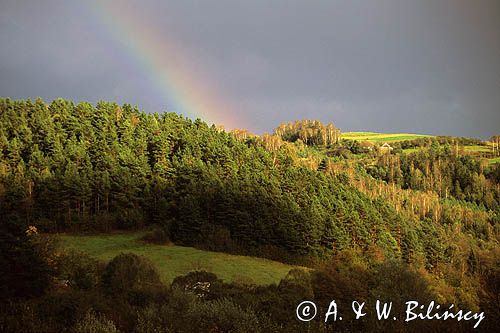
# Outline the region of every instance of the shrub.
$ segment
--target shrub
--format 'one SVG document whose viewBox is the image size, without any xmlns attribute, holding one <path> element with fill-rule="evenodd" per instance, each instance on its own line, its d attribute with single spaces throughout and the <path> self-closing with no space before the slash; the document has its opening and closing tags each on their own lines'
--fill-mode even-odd
<svg viewBox="0 0 500 333">
<path fill-rule="evenodd" d="M 257 316 L 250 310 L 244 309 L 229 299 L 223 299 L 212 301 L 204 301 L 178 289 L 174 289 L 172 296 L 167 304 L 159 305 L 151 305 L 141 309 L 138 313 L 138 320 L 135 330 L 140 333 L 180 331 L 186 332 L 260 332 L 261 328 Z"/>
<path fill-rule="evenodd" d="M 220 280 L 218 278 L 214 273 L 203 271 L 194 271 L 187 274 L 183 276 L 179 276 L 174 279 L 172 283 L 172 287 L 178 287 L 185 290 L 190 286 L 198 282 L 208 282 L 212 283 Z"/>
<path fill-rule="evenodd" d="M 59 272 L 59 277 L 64 280 L 68 280 L 71 286 L 86 290 L 94 288 L 98 284 L 102 269 L 100 263 L 93 258 L 83 253 L 75 251 L 69 251 L 64 253 L 58 258 L 58 262 L 57 264 Z"/>
<path fill-rule="evenodd" d="M 84 318 L 83 318 L 77 322 L 73 330 L 74 333 L 114 333 L 118 331 L 114 323 L 103 315 L 97 315 L 94 311 L 90 310 L 92 311 L 88 311 Z"/>
<path fill-rule="evenodd" d="M 139 333 L 166 332 L 180 332 L 178 331 L 186 332 L 197 331 L 189 328 L 192 322 L 189 316 L 191 310 L 199 300 L 196 296 L 178 288 L 173 288 L 169 296 L 167 301 L 160 304 L 151 304 L 139 309 L 137 315 L 137 324 L 134 330 Z"/>
<path fill-rule="evenodd" d="M 122 253 L 109 262 L 102 276 L 102 283 L 107 293 L 113 294 L 117 294 L 143 290 L 161 286 L 162 285 L 160 279 L 157 269 L 148 259 L 132 253 Z"/>
<path fill-rule="evenodd" d="M 215 291 L 220 289 L 222 285 L 222 281 L 218 279 L 216 275 L 210 272 L 202 271 L 195 271 L 183 276 L 176 277 L 172 283 L 172 287 L 191 292 L 201 298 L 212 298 L 211 296 L 216 294 Z"/>
<path fill-rule="evenodd" d="M 194 308 L 190 310 L 189 315 L 192 327 L 195 331 L 202 332 L 208 332 L 212 331 L 221 332 L 242 332 L 252 332 L 256 333 L 261 331 L 258 319 L 254 312 L 248 309 L 243 309 L 232 301 L 228 299 L 215 300 L 215 301 L 195 303 Z"/>
<path fill-rule="evenodd" d="M 48 286 L 54 270 L 52 263 L 54 253 L 55 243 L 53 237 L 46 237 L 38 234 L 35 227 L 29 227 L 19 220 L 14 219 L 8 223 L 0 223 L 0 299 L 15 298 L 28 298 L 38 296 L 44 294 Z"/>
</svg>

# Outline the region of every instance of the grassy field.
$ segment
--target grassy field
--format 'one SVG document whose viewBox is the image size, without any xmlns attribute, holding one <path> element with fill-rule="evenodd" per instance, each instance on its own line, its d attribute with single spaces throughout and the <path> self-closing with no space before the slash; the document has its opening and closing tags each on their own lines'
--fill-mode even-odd
<svg viewBox="0 0 500 333">
<path fill-rule="evenodd" d="M 408 154 L 416 152 L 420 149 L 422 148 L 406 148 L 408 149 L 404 149 L 403 152 L 404 154 Z"/>
<path fill-rule="evenodd" d="M 500 163 L 500 157 L 498 157 L 494 158 L 488 159 L 488 162 L 491 164 Z"/>
<path fill-rule="evenodd" d="M 472 153 L 479 152 L 477 153 L 483 152 L 487 153 L 492 152 L 492 150 L 491 146 L 473 145 L 469 146 L 463 146 L 463 147 L 466 152 Z"/>
<path fill-rule="evenodd" d="M 218 277 L 227 282 L 239 282 L 265 285 L 279 282 L 294 266 L 260 258 L 232 255 L 222 253 L 199 250 L 194 248 L 171 245 L 156 245 L 143 242 L 140 239 L 144 233 L 124 233 L 122 234 L 111 234 L 87 236 L 61 235 L 62 243 L 64 247 L 81 251 L 101 260 L 108 261 L 120 253 L 130 252 L 147 257 L 156 265 L 164 282 L 170 284 L 174 278 L 194 270 L 205 270 L 215 273 Z"/>
<path fill-rule="evenodd" d="M 370 132 L 346 132 L 342 134 L 342 138 L 346 139 L 362 141 L 379 142 L 394 142 L 398 141 L 411 140 L 420 138 L 431 137 L 430 135 L 416 134 L 401 133 L 393 134 L 380 133 Z"/>
</svg>

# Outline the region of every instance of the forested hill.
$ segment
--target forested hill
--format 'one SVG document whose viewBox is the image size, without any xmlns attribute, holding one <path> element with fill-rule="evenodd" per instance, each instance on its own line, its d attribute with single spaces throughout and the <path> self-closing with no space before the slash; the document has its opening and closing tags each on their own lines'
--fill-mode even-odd
<svg viewBox="0 0 500 333">
<path fill-rule="evenodd" d="M 241 323 L 232 313 L 250 309 L 255 312 L 255 328 L 262 322 L 263 331 L 304 331 L 306 325 L 294 319 L 295 306 L 306 298 L 328 305 L 333 298 L 349 308 L 352 300 L 395 300 L 395 308 L 402 309 L 407 299 L 456 305 L 458 309 L 485 310 L 488 319 L 483 326 L 492 332 L 498 326 L 500 259 L 500 163 L 496 163 L 499 145 L 462 138 L 413 138 L 383 146 L 372 142 L 344 139 L 335 125 L 306 120 L 279 125 L 273 134 L 254 136 L 242 129 L 228 133 L 199 120 L 193 121 L 172 113 L 147 114 L 129 105 L 73 103 L 59 98 L 48 105 L 41 101 L 0 99 L 0 268 L 0 294 L 15 301 L 0 306 L 0 327 L 5 331 L 26 331 L 23 325 L 34 325 L 32 330 L 61 331 L 79 321 L 92 322 L 93 318 L 81 319 L 87 309 L 101 309 L 126 332 L 147 322 L 156 327 L 165 327 L 166 323 L 200 328 L 191 318 L 205 318 L 206 309 L 222 304 L 200 299 L 203 309 L 194 303 L 177 303 L 175 288 L 166 299 L 159 297 L 162 287 L 151 263 L 135 255 L 119 255 L 104 267 L 83 255 L 54 248 L 51 239 L 54 232 L 104 232 L 141 229 L 145 242 L 161 241 L 160 249 L 170 239 L 177 245 L 190 245 L 204 249 L 259 256 L 312 267 L 310 271 L 292 271 L 277 285 L 262 289 L 238 284 L 214 287 L 211 298 L 239 303 L 243 308 L 226 308 L 214 313 L 224 321 Z M 408 328 L 404 321 L 365 321 L 344 317 L 345 331 L 388 331 L 384 327 L 398 324 L 396 332 Z M 424 321 L 412 331 L 468 331 L 468 325 Z M 171 262 L 141 241 L 132 244 L 169 266 Z M 178 279 L 216 282 L 214 274 L 199 272 Z M 319 331 L 326 328 L 321 319 L 306 328 Z M 60 279 L 70 279 L 72 284 L 61 292 Z M 117 245 L 108 237 L 104 246 L 117 251 Z M 188 291 L 178 300 L 191 299 Z M 35 297 L 25 303 L 21 297 Z"/>
<path fill-rule="evenodd" d="M 44 231 L 108 231 L 114 229 L 135 229 L 152 224 L 160 225 L 174 242 L 224 251 L 250 253 L 287 261 L 301 256 L 320 257 L 332 252 L 350 249 L 371 252 L 376 248 L 387 255 L 405 258 L 422 257 L 432 268 L 440 261 L 451 259 L 444 254 L 450 243 L 449 225 L 459 226 L 455 237 L 473 237 L 496 242 L 498 214 L 487 212 L 483 206 L 472 207 L 430 194 L 396 187 L 376 180 L 382 169 L 368 170 L 374 178 L 361 166 L 354 166 L 343 156 L 330 158 L 307 148 L 301 140 L 290 144 L 277 136 L 250 136 L 243 138 L 208 126 L 200 120 L 192 121 L 172 113 L 147 114 L 129 105 L 101 102 L 94 106 L 88 103 L 77 104 L 59 98 L 47 106 L 42 100 L 15 101 L 0 99 L 0 208 L 5 224 L 17 222 L 35 226 Z M 332 126 L 326 126 L 334 140 L 317 141 L 334 149 L 353 149 L 350 143 L 337 143 L 341 132 Z M 486 204 L 496 210 L 495 199 L 488 194 Z M 282 126 L 292 138 L 294 126 Z M 308 154 L 320 154 L 319 159 L 309 158 Z"/>
<path fill-rule="evenodd" d="M 322 254 L 352 247 L 363 249 L 376 246 L 393 255 L 400 256 L 425 247 L 420 228 L 410 227 L 409 221 L 398 215 L 390 205 L 381 201 L 373 201 L 346 183 L 345 177 L 331 177 L 307 167 L 294 165 L 286 151 L 268 152 L 259 139 L 240 140 L 199 120 L 192 121 L 172 113 L 146 114 L 129 105 L 101 102 L 94 106 L 88 103 L 77 104 L 59 98 L 47 106 L 40 98 L 33 102 L 2 99 L 0 105 L 0 209 L 6 224 L 21 221 L 45 231 L 102 230 L 137 228 L 154 223 L 164 226 L 174 241 L 180 244 L 204 245 L 221 250 L 252 249 L 267 256 Z"/>
</svg>

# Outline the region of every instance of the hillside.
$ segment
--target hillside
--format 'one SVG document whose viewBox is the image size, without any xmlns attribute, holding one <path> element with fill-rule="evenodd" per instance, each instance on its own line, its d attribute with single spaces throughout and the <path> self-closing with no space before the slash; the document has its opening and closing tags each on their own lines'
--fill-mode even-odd
<svg viewBox="0 0 500 333">
<path fill-rule="evenodd" d="M 123 229 L 139 228 L 151 224 L 161 224 L 175 243 L 186 245 L 204 246 L 210 249 L 262 256 L 292 262 L 307 260 L 354 246 L 366 250 L 371 246 L 378 246 L 390 255 L 407 256 L 414 244 L 408 243 L 406 238 L 411 222 L 401 217 L 386 203 L 373 201 L 340 178 L 330 177 L 305 165 L 297 165 L 291 160 L 292 154 L 272 145 L 272 138 L 239 140 L 230 134 L 208 126 L 200 120 L 192 121 L 174 114 L 146 114 L 128 105 L 101 102 L 95 107 L 87 103 L 75 104 L 57 99 L 47 106 L 41 101 L 13 101 L 6 99 L 0 101 L 0 147 L 3 157 L 0 163 L 0 184 L 3 188 L 1 208 L 11 219 L 21 218 L 47 232 Z"/>
<path fill-rule="evenodd" d="M 280 124 L 272 134 L 254 136 L 243 130 L 230 132 L 173 113 L 149 114 L 130 106 L 107 102 L 75 104 L 59 98 L 48 104 L 42 101 L 0 99 L 0 268 L 0 297 L 10 300 L 0 311 L 0 331 L 62 331 L 82 325 L 99 326 L 110 322 L 124 331 L 195 331 L 202 326 L 206 332 L 222 326 L 224 332 L 235 331 L 234 323 L 245 323 L 245 331 L 301 332 L 307 330 L 323 332 L 339 328 L 346 331 L 403 331 L 407 328 L 402 320 L 390 324 L 346 315 L 344 322 L 325 325 L 319 320 L 306 324 L 295 319 L 295 307 L 306 298 L 326 307 L 333 299 L 346 306 L 356 299 L 372 303 L 381 298 L 394 301 L 394 309 L 401 315 L 406 299 L 455 305 L 459 309 L 484 310 L 489 318 L 498 318 L 500 262 L 500 167 L 496 145 L 476 139 L 408 134 L 342 133 L 336 126 L 309 119 Z M 411 326 L 413 331 L 468 331 L 470 324 L 422 321 Z M 60 248 L 52 242 L 53 234 L 63 234 Z M 482 325 L 489 330 L 497 326 L 494 319 Z M 148 232 L 148 243 L 137 240 Z"/>
<path fill-rule="evenodd" d="M 416 152 L 422 147 L 426 146 L 426 138 L 432 138 L 441 142 L 447 142 L 455 148 L 456 154 L 472 156 L 486 161 L 491 164 L 498 163 L 498 154 L 496 145 L 489 141 L 482 141 L 478 139 L 445 137 L 420 134 L 392 133 L 360 132 L 344 132 L 341 137 L 345 140 L 352 140 L 362 142 L 366 142 L 377 145 L 378 144 L 388 143 L 393 146 L 399 148 L 403 148 L 403 153 L 407 154 Z"/>
</svg>

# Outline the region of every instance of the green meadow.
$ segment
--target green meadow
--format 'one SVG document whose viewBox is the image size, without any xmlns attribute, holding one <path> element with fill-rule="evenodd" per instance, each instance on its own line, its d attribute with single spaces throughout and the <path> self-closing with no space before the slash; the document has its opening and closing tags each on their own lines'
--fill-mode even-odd
<svg viewBox="0 0 500 333">
<path fill-rule="evenodd" d="M 488 162 L 491 164 L 500 163 L 500 157 L 498 157 L 494 158 L 488 159 Z"/>
<path fill-rule="evenodd" d="M 397 133 L 392 134 L 371 132 L 346 132 L 342 134 L 342 138 L 346 139 L 362 141 L 379 142 L 392 142 L 417 139 L 419 138 L 434 137 L 430 135 L 419 134 Z"/>
<path fill-rule="evenodd" d="M 342 134 L 342 138 L 345 139 L 361 141 L 366 141 L 374 143 L 387 142 L 394 142 L 429 137 L 434 137 L 430 135 L 420 134 L 396 133 L 392 134 L 372 132 L 346 132 Z M 489 145 L 476 145 L 460 146 L 461 154 L 478 156 L 484 153 L 492 153 L 492 147 L 490 143 Z M 408 148 L 403 150 L 404 155 L 416 152 L 422 148 Z M 497 158 L 486 158 L 489 164 L 500 163 L 500 158 L 496 157 Z"/>
<path fill-rule="evenodd" d="M 164 283 L 170 284 L 175 277 L 186 274 L 191 271 L 198 270 L 203 270 L 215 273 L 218 277 L 227 282 L 236 282 L 261 285 L 267 285 L 279 282 L 294 266 L 260 258 L 227 254 L 223 253 L 206 251 L 188 247 L 169 245 L 160 245 L 152 244 L 141 241 L 144 233 L 138 232 L 134 233 L 104 234 L 88 236 L 78 236 L 65 234 L 60 236 L 63 247 L 84 252 L 91 256 L 104 261 L 109 261 L 118 254 L 131 252 L 149 258 L 157 267 Z"/>
<path fill-rule="evenodd" d="M 482 152 L 487 153 L 492 152 L 492 148 L 491 146 L 475 145 L 471 145 L 469 146 L 465 146 L 463 147 L 466 152 L 473 153 L 480 153 Z"/>
</svg>

